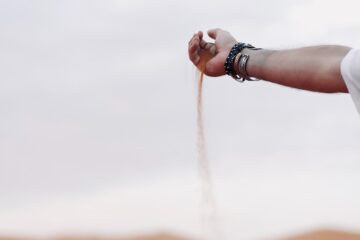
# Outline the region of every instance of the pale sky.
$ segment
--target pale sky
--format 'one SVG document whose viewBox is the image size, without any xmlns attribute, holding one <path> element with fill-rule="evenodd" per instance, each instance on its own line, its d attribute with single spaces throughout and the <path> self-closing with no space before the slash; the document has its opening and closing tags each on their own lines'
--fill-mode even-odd
<svg viewBox="0 0 360 240">
<path fill-rule="evenodd" d="M 331 1 L 319 0 L 297 1 L 229 1 L 142 1 L 138 0 L 98 1 L 10 1 L 2 0 L 0 7 L 0 234 L 29 234 L 42 236 L 67 233 L 127 234 L 162 231 L 172 231 L 191 236 L 199 235 L 199 207 L 200 197 L 196 160 L 195 70 L 187 58 L 187 42 L 194 32 L 219 26 L 229 31 L 240 41 L 248 42 L 258 47 L 280 49 L 320 44 L 337 44 L 360 47 L 360 19 L 358 15 L 358 0 Z M 241 84 L 227 77 L 206 78 L 204 85 L 205 125 L 215 193 L 223 232 L 227 239 L 247 240 L 270 238 L 318 228 L 330 227 L 360 231 L 360 140 L 360 120 L 350 96 L 345 94 L 318 94 L 278 86 L 262 81 Z"/>
</svg>

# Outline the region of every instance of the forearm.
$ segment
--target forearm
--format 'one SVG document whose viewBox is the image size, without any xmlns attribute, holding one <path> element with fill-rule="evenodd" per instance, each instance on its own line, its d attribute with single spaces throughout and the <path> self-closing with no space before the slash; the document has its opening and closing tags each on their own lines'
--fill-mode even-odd
<svg viewBox="0 0 360 240">
<path fill-rule="evenodd" d="M 332 46 L 326 45 L 322 46 L 307 47 L 289 50 L 271 51 L 273 50 L 253 50 L 245 49 L 244 53 L 249 54 L 250 56 L 247 68 L 248 75 L 251 76 L 283 85 L 300 89 L 321 92 L 347 92 L 347 88 L 341 76 L 340 67 L 342 59 L 348 52 L 350 48 L 342 46 Z"/>
</svg>

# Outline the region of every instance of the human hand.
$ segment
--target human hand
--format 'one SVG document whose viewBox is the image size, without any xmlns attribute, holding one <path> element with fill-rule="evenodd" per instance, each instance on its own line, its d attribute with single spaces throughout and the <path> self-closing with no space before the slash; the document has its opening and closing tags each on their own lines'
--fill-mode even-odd
<svg viewBox="0 0 360 240">
<path fill-rule="evenodd" d="M 208 36 L 216 41 L 213 43 L 207 42 L 203 40 L 203 33 L 200 31 L 193 36 L 189 43 L 188 50 L 189 58 L 198 69 L 206 74 L 206 75 L 215 77 L 225 75 L 224 63 L 233 45 L 237 43 L 236 39 L 228 32 L 218 28 L 216 29 L 212 29 L 208 31 Z"/>
</svg>

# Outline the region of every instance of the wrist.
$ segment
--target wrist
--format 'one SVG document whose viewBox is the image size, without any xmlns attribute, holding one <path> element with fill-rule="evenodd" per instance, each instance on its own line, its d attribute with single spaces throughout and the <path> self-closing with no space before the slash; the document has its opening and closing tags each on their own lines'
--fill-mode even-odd
<svg viewBox="0 0 360 240">
<path fill-rule="evenodd" d="M 253 80 L 248 77 L 246 71 L 246 66 L 249 56 L 242 53 L 243 50 L 247 48 L 254 49 L 259 49 L 257 48 L 256 48 L 250 44 L 245 43 L 241 43 L 239 42 L 234 45 L 229 52 L 224 64 L 225 73 L 230 76 L 234 79 L 240 82 L 242 82 L 246 80 Z M 238 72 L 236 69 L 237 69 L 237 65 L 241 66 L 240 67 Z"/>
<path fill-rule="evenodd" d="M 249 77 L 260 79 L 265 79 L 264 76 L 264 70 L 267 62 L 270 55 L 272 55 L 275 51 L 271 50 L 257 49 L 259 50 L 251 49 L 245 49 L 244 48 L 243 53 L 250 56 L 249 57 L 248 62 L 246 66 L 246 71 Z"/>
<path fill-rule="evenodd" d="M 233 64 L 233 71 L 235 74 L 235 76 L 239 76 L 239 78 L 241 82 L 247 80 L 252 81 L 261 79 L 260 78 L 260 77 L 257 73 L 257 67 L 259 66 L 258 64 L 254 64 L 258 58 L 259 54 L 258 54 L 262 49 L 251 47 L 253 48 L 245 48 L 235 56 Z M 251 66 L 248 65 L 250 65 L 249 60 L 250 62 L 250 58 L 252 62 Z"/>
<path fill-rule="evenodd" d="M 264 50 L 257 50 L 255 51 L 251 49 L 244 49 L 243 52 L 243 54 L 245 54 L 249 56 L 248 62 L 246 66 L 246 71 L 249 77 L 253 77 L 260 78 L 259 74 L 258 76 L 259 70 L 259 66 L 258 62 L 260 57 L 261 59 L 261 52 Z M 239 68 L 239 66 L 236 67 Z"/>
</svg>

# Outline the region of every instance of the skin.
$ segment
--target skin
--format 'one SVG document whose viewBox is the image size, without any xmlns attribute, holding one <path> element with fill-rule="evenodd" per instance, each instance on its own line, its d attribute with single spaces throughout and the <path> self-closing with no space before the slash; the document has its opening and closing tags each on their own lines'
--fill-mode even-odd
<svg viewBox="0 0 360 240">
<path fill-rule="evenodd" d="M 343 46 L 331 45 L 316 46 L 285 50 L 258 50 L 244 49 L 242 53 L 249 54 L 250 57 L 246 69 L 249 76 L 290 87 L 312 91 L 329 93 L 344 92 L 349 92 L 341 75 L 340 69 L 341 61 L 351 48 Z M 225 75 L 224 64 L 226 58 L 233 45 L 238 41 L 228 32 L 218 28 L 207 31 L 209 36 L 215 43 L 206 42 L 203 38 L 203 33 L 200 31 L 194 35 L 189 42 L 188 52 L 190 61 L 208 76 L 216 77 Z"/>
</svg>

